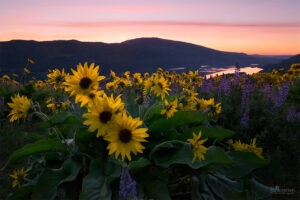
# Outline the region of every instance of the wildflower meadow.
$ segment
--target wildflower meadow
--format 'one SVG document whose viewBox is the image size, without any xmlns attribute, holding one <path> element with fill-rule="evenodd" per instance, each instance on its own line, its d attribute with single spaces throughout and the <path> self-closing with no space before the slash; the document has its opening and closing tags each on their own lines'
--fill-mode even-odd
<svg viewBox="0 0 300 200">
<path fill-rule="evenodd" d="M 31 76 L 34 60 L 28 59 L 22 74 L 5 74 L 0 77 L 0 143 L 1 147 L 0 158 L 0 196 L 4 199 L 30 199 L 34 200 L 67 199 L 95 200 L 126 199 L 162 199 L 190 199 L 194 200 L 207 199 L 241 200 L 246 199 L 270 199 L 279 192 L 274 187 L 290 189 L 296 193 L 299 180 L 299 165 L 295 164 L 299 161 L 300 83 L 300 64 L 292 64 L 288 70 L 274 70 L 270 73 L 258 73 L 247 75 L 236 68 L 235 73 L 213 76 L 201 76 L 198 70 L 179 73 L 158 68 L 154 73 L 136 73 L 128 71 L 118 74 L 112 71 L 108 74 L 103 74 L 97 63 L 80 63 L 68 70 L 62 68 L 50 69 L 45 79 L 39 80 Z"/>
</svg>

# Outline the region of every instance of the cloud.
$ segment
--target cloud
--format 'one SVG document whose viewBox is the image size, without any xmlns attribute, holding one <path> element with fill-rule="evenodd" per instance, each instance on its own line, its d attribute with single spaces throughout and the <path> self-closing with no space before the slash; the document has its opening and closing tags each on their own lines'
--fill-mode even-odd
<svg viewBox="0 0 300 200">
<path fill-rule="evenodd" d="M 300 29 L 300 23 L 296 22 L 276 22 L 254 23 L 240 23 L 218 22 L 197 22 L 177 21 L 113 21 L 109 22 L 78 22 L 56 23 L 39 23 L 31 24 L 29 25 L 40 26 L 59 27 L 82 28 L 105 27 L 122 27 L 126 26 L 131 27 L 160 26 L 184 26 L 205 27 L 240 27 L 240 28 L 244 27 L 265 28 L 293 28 Z"/>
</svg>

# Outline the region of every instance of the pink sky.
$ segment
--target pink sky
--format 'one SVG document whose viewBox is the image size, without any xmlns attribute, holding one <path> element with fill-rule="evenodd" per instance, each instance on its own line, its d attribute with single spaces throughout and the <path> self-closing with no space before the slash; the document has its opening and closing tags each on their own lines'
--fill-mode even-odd
<svg viewBox="0 0 300 200">
<path fill-rule="evenodd" d="M 150 1 L 134 0 L 129 1 L 123 0 L 106 1 L 100 0 L 88 0 L 84 1 L 78 0 L 0 0 L 0 41 L 5 41 L 15 39 L 38 40 L 38 41 L 51 40 L 76 39 L 83 41 L 121 42 L 125 40 L 141 37 L 156 37 L 189 42 L 224 51 L 244 52 L 250 54 L 266 54 L 291 55 L 300 53 L 300 16 L 298 12 L 300 8 L 300 0 L 270 0 L 266 1 L 256 0 L 188 0 L 184 1 L 174 0 L 154 0 Z"/>
</svg>

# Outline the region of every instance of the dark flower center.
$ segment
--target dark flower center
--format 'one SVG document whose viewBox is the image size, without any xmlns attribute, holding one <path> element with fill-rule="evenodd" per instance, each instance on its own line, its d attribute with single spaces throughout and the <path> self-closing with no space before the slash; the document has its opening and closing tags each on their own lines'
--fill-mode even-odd
<svg viewBox="0 0 300 200">
<path fill-rule="evenodd" d="M 119 85 L 121 88 L 125 87 L 125 83 L 124 82 L 120 82 Z"/>
<path fill-rule="evenodd" d="M 159 81 L 158 85 L 162 90 L 163 88 L 163 86 Z"/>
<path fill-rule="evenodd" d="M 57 84 L 58 83 L 63 81 L 63 77 L 61 76 L 57 76 L 55 80 L 56 80 Z"/>
<path fill-rule="evenodd" d="M 99 116 L 99 118 L 102 123 L 106 123 L 111 120 L 112 116 L 112 113 L 108 111 L 103 111 Z"/>
<path fill-rule="evenodd" d="M 91 99 L 94 99 L 95 95 L 94 93 L 91 93 L 87 96 Z"/>
<path fill-rule="evenodd" d="M 211 106 L 211 109 L 212 113 L 216 113 L 217 109 L 217 107 L 215 106 Z"/>
<path fill-rule="evenodd" d="M 85 77 L 81 79 L 79 84 L 82 89 L 88 89 L 90 85 L 92 82 L 90 78 L 86 77 Z"/>
<path fill-rule="evenodd" d="M 168 111 L 172 110 L 173 105 L 172 107 L 172 105 L 168 105 L 167 107 L 166 105 L 166 110 Z"/>
<path fill-rule="evenodd" d="M 201 104 L 199 103 L 196 104 L 196 109 L 199 110 L 200 110 L 201 106 Z"/>
<path fill-rule="evenodd" d="M 119 140 L 124 143 L 127 143 L 131 141 L 132 135 L 131 131 L 127 129 L 122 129 L 119 133 Z"/>
<path fill-rule="evenodd" d="M 60 108 L 61 108 L 61 103 L 56 103 L 55 106 L 57 109 Z"/>
</svg>

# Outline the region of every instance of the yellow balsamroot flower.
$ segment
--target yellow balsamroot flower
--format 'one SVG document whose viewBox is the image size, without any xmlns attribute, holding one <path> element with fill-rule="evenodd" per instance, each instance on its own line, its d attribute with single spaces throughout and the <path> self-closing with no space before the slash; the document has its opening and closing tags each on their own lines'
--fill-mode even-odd
<svg viewBox="0 0 300 200">
<path fill-rule="evenodd" d="M 194 87 L 189 88 L 191 89 L 184 89 L 185 96 L 189 99 L 193 101 L 195 100 L 197 95 L 199 94 L 195 92 L 194 91 Z"/>
<path fill-rule="evenodd" d="M 110 75 L 113 80 L 117 79 L 116 78 L 116 76 L 115 71 L 114 73 L 111 69 L 110 71 Z"/>
<path fill-rule="evenodd" d="M 113 92 L 117 89 L 118 85 L 114 82 L 110 82 L 106 83 L 106 89 L 112 92 Z"/>
<path fill-rule="evenodd" d="M 48 81 L 50 83 L 54 85 L 58 85 L 62 84 L 65 80 L 65 78 L 70 74 L 65 73 L 64 68 L 60 71 L 59 69 L 54 69 L 51 74 L 50 72 L 47 76 L 49 78 Z"/>
<path fill-rule="evenodd" d="M 125 106 L 123 102 L 122 103 L 121 95 L 119 95 L 115 98 L 114 99 L 113 95 L 112 93 L 109 99 L 111 103 L 112 101 L 112 104 L 119 105 L 118 108 L 115 113 L 118 114 L 126 113 L 125 109 L 124 111 Z"/>
<path fill-rule="evenodd" d="M 81 102 L 80 108 L 81 107 L 82 107 L 87 104 L 88 104 L 88 107 L 92 107 L 96 102 L 100 100 L 100 98 L 104 93 L 104 91 L 102 90 L 98 91 L 94 90 L 96 91 L 90 91 L 88 94 L 84 95 L 76 95 L 75 102 L 76 103 Z"/>
<path fill-rule="evenodd" d="M 173 116 L 176 111 L 177 113 L 177 108 L 176 110 L 177 106 L 178 100 L 176 97 L 176 100 L 172 102 L 168 103 L 168 102 L 166 99 L 164 102 L 164 108 L 165 109 L 161 110 L 161 114 L 163 115 L 166 114 L 167 118 L 167 119 Z"/>
<path fill-rule="evenodd" d="M 214 104 L 210 106 L 210 113 L 209 111 L 208 116 L 212 117 L 217 115 L 221 113 L 221 103 L 217 103 L 219 104 Z"/>
<path fill-rule="evenodd" d="M 215 104 L 214 99 L 212 98 L 208 100 L 206 100 L 204 101 L 205 105 L 209 108 L 210 108 L 210 113 L 209 111 L 208 116 L 212 117 L 217 115 L 221 113 L 221 103 Z"/>
<path fill-rule="evenodd" d="M 248 151 L 248 145 L 244 143 L 243 144 L 240 140 L 233 142 L 233 140 L 231 139 L 226 142 L 231 146 L 237 151 Z"/>
<path fill-rule="evenodd" d="M 147 78 L 149 79 L 144 80 L 144 87 L 143 91 L 145 94 L 149 94 L 151 90 L 151 87 L 154 85 L 153 80 L 152 78 Z"/>
<path fill-rule="evenodd" d="M 85 95 L 89 93 L 90 91 L 97 90 L 99 85 L 99 81 L 103 80 L 106 76 L 99 76 L 98 74 L 99 66 L 94 67 L 94 63 L 92 63 L 89 68 L 87 63 L 88 62 L 84 63 L 83 67 L 80 62 L 78 66 L 77 67 L 77 71 L 76 71 L 72 69 L 71 68 L 73 75 L 67 76 L 66 78 L 65 85 L 67 86 L 66 91 L 70 91 L 71 92 L 71 96 L 76 94 L 77 95 Z"/>
<path fill-rule="evenodd" d="M 68 106 L 69 106 L 71 102 L 67 100 L 68 101 L 54 102 L 53 102 L 47 105 L 48 108 L 51 108 L 52 112 L 55 112 L 62 109 L 66 109 L 67 107 Z"/>
<path fill-rule="evenodd" d="M 256 147 L 256 138 L 252 139 L 254 140 L 251 140 L 249 147 L 249 151 L 254 153 L 259 157 L 262 159 L 263 159 L 262 152 L 263 152 L 263 148 L 259 147 Z"/>
<path fill-rule="evenodd" d="M 150 76 L 148 72 L 144 73 L 144 78 L 148 78 Z"/>
<path fill-rule="evenodd" d="M 91 132 L 95 131 L 96 129 L 98 130 L 97 135 L 97 137 L 103 136 L 107 134 L 107 132 L 111 129 L 109 125 L 111 124 L 115 124 L 119 119 L 120 121 L 120 115 L 124 112 L 120 112 L 123 105 L 124 104 L 119 101 L 111 101 L 111 99 L 107 97 L 105 93 L 104 93 L 100 100 L 95 102 L 95 104 L 90 108 L 88 108 L 88 113 L 83 114 L 83 117 L 87 119 L 87 120 L 82 123 L 90 126 L 88 130 Z"/>
<path fill-rule="evenodd" d="M 199 111 L 203 111 L 207 109 L 207 107 L 206 100 L 202 98 L 202 99 L 195 98 L 195 103 L 196 101 L 195 106 L 195 110 Z"/>
<path fill-rule="evenodd" d="M 155 78 L 153 81 L 153 85 L 151 89 L 153 91 L 156 96 L 161 96 L 161 99 L 164 99 L 166 94 L 168 95 L 168 91 L 172 90 L 169 88 L 167 80 L 166 80 L 162 77 L 159 78 Z"/>
<path fill-rule="evenodd" d="M 126 78 L 119 78 L 117 79 L 113 82 L 117 83 L 117 85 L 120 89 L 124 89 L 124 88 L 132 86 L 132 85 L 131 81 Z"/>
<path fill-rule="evenodd" d="M 16 78 L 20 77 L 19 76 L 18 74 L 13 73 L 12 75 Z"/>
<path fill-rule="evenodd" d="M 260 147 L 256 147 L 256 138 L 252 139 L 249 145 L 241 142 L 240 140 L 233 142 L 233 140 L 231 139 L 227 141 L 228 145 L 234 148 L 234 150 L 238 151 L 251 152 L 255 154 L 262 159 L 263 159 L 262 153 L 263 151 L 264 150 Z"/>
<path fill-rule="evenodd" d="M 10 80 L 10 76 L 6 75 L 3 75 L 2 77 L 3 81 L 9 81 Z"/>
<path fill-rule="evenodd" d="M 24 70 L 25 73 L 28 74 L 31 72 L 25 67 Z"/>
<path fill-rule="evenodd" d="M 185 111 L 192 110 L 196 110 L 194 109 L 195 107 L 195 101 L 192 99 L 186 96 L 184 96 L 180 101 L 180 103 L 178 105 L 179 110 L 183 110 Z"/>
<path fill-rule="evenodd" d="M 20 84 L 18 81 L 14 80 L 12 80 L 11 83 L 12 85 L 16 86 Z"/>
<path fill-rule="evenodd" d="M 35 85 L 36 88 L 41 88 L 45 86 L 45 83 L 41 80 L 40 80 L 36 82 Z"/>
<path fill-rule="evenodd" d="M 33 64 L 34 64 L 34 61 L 28 58 L 27 61 L 28 63 Z"/>
<path fill-rule="evenodd" d="M 138 86 L 142 84 L 143 83 L 143 79 L 141 77 L 141 73 L 134 73 L 133 76 L 133 80 L 134 84 Z"/>
<path fill-rule="evenodd" d="M 202 81 L 203 77 L 199 76 L 199 73 L 197 69 L 194 73 L 191 71 L 189 73 L 190 79 L 191 77 L 191 82 L 196 83 L 198 86 L 199 88 L 202 84 Z"/>
<path fill-rule="evenodd" d="M 8 175 L 14 179 L 12 183 L 12 187 L 14 188 L 18 186 L 19 187 L 21 186 L 21 182 L 23 182 L 25 177 L 27 177 L 28 176 L 27 171 L 24 170 L 24 168 L 20 169 L 22 170 L 18 169 L 14 170 L 12 174 Z"/>
<path fill-rule="evenodd" d="M 29 99 L 25 96 L 21 96 L 18 94 L 13 97 L 11 97 L 12 103 L 8 103 L 8 106 L 12 109 L 9 115 L 7 116 L 10 116 L 10 122 L 12 122 L 16 120 L 19 120 L 20 118 L 24 118 L 24 120 L 25 120 L 28 114 L 28 112 L 30 108 L 31 104 L 31 100 Z"/>
<path fill-rule="evenodd" d="M 192 144 L 193 148 L 193 152 L 194 154 L 193 158 L 192 163 L 194 163 L 197 157 L 200 161 L 202 160 L 205 160 L 204 154 L 206 153 L 207 149 L 203 144 L 204 143 L 207 141 L 207 137 L 206 139 L 202 139 L 201 141 L 200 137 L 201 139 L 201 134 L 202 134 L 200 130 L 197 136 L 194 132 L 193 135 L 193 139 L 188 139 L 187 141 Z"/>
<path fill-rule="evenodd" d="M 123 78 L 128 79 L 130 78 L 130 71 L 126 71 L 123 76 Z"/>
<path fill-rule="evenodd" d="M 146 148 L 140 143 L 143 142 L 148 142 L 144 139 L 150 136 L 146 133 L 148 129 L 146 128 L 138 128 L 143 122 L 138 118 L 133 119 L 131 116 L 127 116 L 127 114 L 123 114 L 121 118 L 113 125 L 111 127 L 108 133 L 104 138 L 105 141 L 106 139 L 109 143 L 110 144 L 106 147 L 109 151 L 109 155 L 115 153 L 115 158 L 117 159 L 121 153 L 122 160 L 124 161 L 125 157 L 125 155 L 130 162 L 131 157 L 130 153 L 133 152 L 136 156 L 137 152 L 142 153 L 144 148 Z"/>
</svg>

